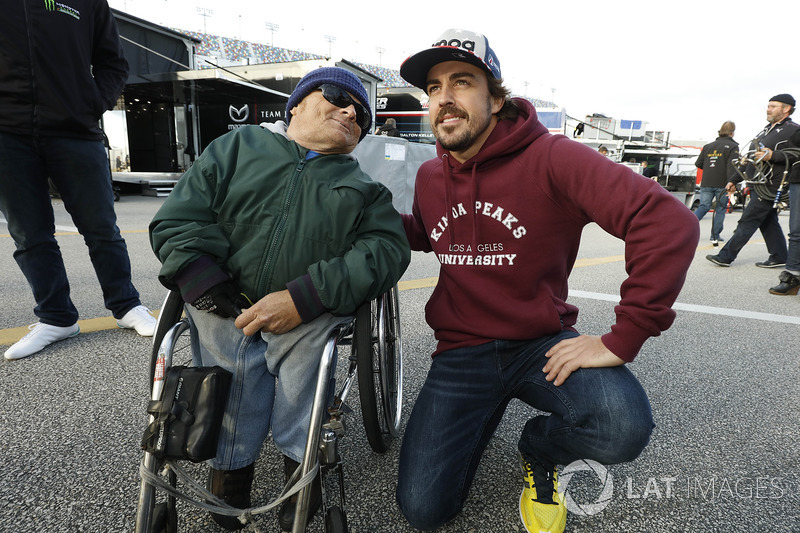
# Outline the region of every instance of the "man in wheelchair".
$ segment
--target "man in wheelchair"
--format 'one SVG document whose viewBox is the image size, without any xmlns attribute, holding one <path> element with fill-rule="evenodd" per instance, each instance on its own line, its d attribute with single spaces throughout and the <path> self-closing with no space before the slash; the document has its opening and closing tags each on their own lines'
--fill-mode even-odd
<svg viewBox="0 0 800 533">
<path fill-rule="evenodd" d="M 211 462 L 210 491 L 234 507 L 249 508 L 255 461 L 270 430 L 275 446 L 283 453 L 287 479 L 303 458 L 319 359 L 327 331 L 354 313 L 359 304 L 374 299 L 395 285 L 410 262 L 410 251 L 399 216 L 392 205 L 390 191 L 364 174 L 351 152 L 370 130 L 371 118 L 368 95 L 357 77 L 343 68 L 320 68 L 304 76 L 290 96 L 286 110 L 286 122 L 239 128 L 213 141 L 178 183 L 150 224 L 151 244 L 162 265 L 159 278 L 170 289 L 180 291 L 197 338 L 192 360 L 195 366 L 220 366 L 234 374 L 215 457 Z M 292 528 L 296 499 L 283 504 L 279 518 L 284 531 Z M 238 518 L 212 514 L 215 521 L 229 530 L 244 527 Z M 318 479 L 314 484 L 309 519 L 318 508 L 321 498 Z"/>
</svg>

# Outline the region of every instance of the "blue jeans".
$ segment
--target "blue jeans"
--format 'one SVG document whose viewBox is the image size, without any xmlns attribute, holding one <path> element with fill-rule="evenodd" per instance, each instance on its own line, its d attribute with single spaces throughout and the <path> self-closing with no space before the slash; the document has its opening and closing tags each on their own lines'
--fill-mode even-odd
<svg viewBox="0 0 800 533">
<path fill-rule="evenodd" d="M 786 263 L 786 270 L 794 272 L 800 272 L 800 183 L 791 183 L 789 190 L 790 207 L 789 226 L 789 236 L 788 255 Z"/>
<path fill-rule="evenodd" d="M 91 261 L 102 289 L 105 305 L 118 320 L 132 308 L 140 304 L 139 295 L 131 281 L 131 267 L 126 245 L 117 226 L 108 158 L 102 142 L 64 138 L 19 136 L 0 132 L 0 208 L 8 223 L 8 228 L 16 246 L 14 257 L 32 289 L 36 304 L 34 312 L 41 322 L 62 327 L 74 324 L 78 318 L 78 312 L 70 298 L 70 288 L 60 249 L 54 235 L 55 229 L 54 214 L 50 198 L 48 178 L 52 179 L 74 223 L 87 245 Z"/>
<path fill-rule="evenodd" d="M 773 208 L 773 201 L 760 199 L 755 190 L 751 188 L 751 200 L 744 209 L 733 235 L 719 252 L 718 257 L 723 262 L 732 263 L 736 258 L 741 250 L 757 230 L 760 230 L 764 238 L 769 255 L 768 260 L 784 264 L 787 260 L 787 242 L 779 222 L 777 210 Z"/>
<path fill-rule="evenodd" d="M 495 431 L 510 400 L 515 398 L 549 415 L 539 415 L 527 420 L 518 443 L 519 450 L 527 459 L 555 464 L 568 464 L 578 459 L 589 459 L 608 464 L 634 460 L 646 446 L 654 426 L 649 401 L 639 382 L 625 366 L 577 370 L 559 388 L 546 381 L 542 369 L 547 359 L 544 354 L 559 341 L 578 335 L 570 330 L 532 341 L 496 341 L 473 347 L 442 352 L 434 357 L 427 377 L 414 406 L 404 436 L 400 453 L 397 498 L 400 508 L 413 527 L 427 531 L 441 526 L 459 513 L 467 496 L 484 449 Z"/>
<path fill-rule="evenodd" d="M 224 319 L 187 305 L 186 309 L 192 326 L 192 353 L 194 366 L 219 366 L 231 372 L 233 376 L 218 443 L 217 454 L 210 464 L 219 470 L 234 470 L 252 464 L 259 456 L 263 444 L 271 429 L 274 445 L 285 455 L 299 462 L 303 460 L 322 349 L 328 334 L 335 325 L 349 319 L 326 314 L 283 335 L 257 334 L 248 337 L 235 327 L 233 319 Z M 329 399 L 332 399 L 333 385 L 329 389 Z"/>
<path fill-rule="evenodd" d="M 721 236 L 728 201 L 725 188 L 705 187 L 700 187 L 700 203 L 695 212 L 699 222 L 710 209 L 713 201 L 716 197 L 716 207 L 713 216 L 711 235 L 711 240 L 718 240 Z"/>
</svg>

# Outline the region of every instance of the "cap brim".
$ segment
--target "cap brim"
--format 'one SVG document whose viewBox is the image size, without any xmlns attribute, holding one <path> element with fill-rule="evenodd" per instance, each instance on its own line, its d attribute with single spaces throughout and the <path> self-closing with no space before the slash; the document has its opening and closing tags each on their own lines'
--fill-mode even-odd
<svg viewBox="0 0 800 533">
<path fill-rule="evenodd" d="M 428 71 L 437 64 L 448 61 L 458 61 L 472 64 L 486 71 L 488 75 L 493 76 L 489 69 L 480 58 L 470 52 L 466 52 L 462 49 L 455 47 L 440 46 L 435 48 L 426 49 L 411 56 L 404 61 L 400 68 L 400 74 L 403 79 L 417 87 L 426 90 Z"/>
</svg>

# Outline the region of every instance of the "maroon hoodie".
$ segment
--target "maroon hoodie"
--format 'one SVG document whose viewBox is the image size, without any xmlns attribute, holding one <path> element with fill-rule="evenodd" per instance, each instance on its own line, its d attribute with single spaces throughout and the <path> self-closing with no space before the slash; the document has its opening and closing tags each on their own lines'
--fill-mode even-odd
<svg viewBox="0 0 800 533">
<path fill-rule="evenodd" d="M 434 252 L 441 263 L 439 280 L 426 307 L 426 318 L 439 342 L 434 355 L 445 350 L 481 344 L 496 339 L 534 339 L 574 327 L 579 309 L 568 303 L 568 277 L 576 259 L 583 227 L 592 221 L 626 243 L 626 270 L 630 275 L 621 287 L 621 301 L 615 309 L 617 321 L 601 341 L 624 361 L 632 361 L 645 341 L 670 327 L 676 314 L 671 308 L 682 287 L 699 238 L 699 226 L 695 215 L 660 185 L 566 137 L 552 134 L 537 119 L 534 107 L 526 100 L 514 99 L 521 112 L 516 120 L 500 120 L 478 153 L 462 165 L 437 143 L 438 158 L 423 163 L 417 174 L 412 215 L 404 215 L 405 229 L 413 250 Z"/>
</svg>

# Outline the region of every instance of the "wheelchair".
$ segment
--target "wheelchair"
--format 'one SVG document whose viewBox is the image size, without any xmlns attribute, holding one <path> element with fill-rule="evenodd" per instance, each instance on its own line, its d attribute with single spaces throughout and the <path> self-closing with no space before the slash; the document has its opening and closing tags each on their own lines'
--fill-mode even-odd
<svg viewBox="0 0 800 533">
<path fill-rule="evenodd" d="M 398 434 L 401 418 L 403 373 L 398 290 L 395 286 L 378 298 L 362 305 L 351 320 L 335 328 L 328 334 L 320 360 L 308 434 L 303 461 L 278 498 L 267 504 L 244 511 L 233 508 L 212 495 L 187 470 L 190 461 L 161 459 L 146 451 L 139 467 L 141 480 L 135 527 L 136 533 L 174 533 L 178 531 L 178 500 L 213 513 L 239 517 L 246 523 L 255 523 L 254 517 L 276 507 L 294 494 L 298 494 L 293 533 L 305 532 L 311 497 L 311 483 L 319 470 L 323 496 L 321 511 L 326 533 L 347 533 L 347 525 L 342 464 L 338 443 L 345 433 L 344 416 L 352 410 L 345 404 L 353 385 L 357 382 L 364 428 L 371 449 L 380 454 L 387 452 Z M 149 371 L 152 401 L 160 400 L 167 371 L 178 357 L 191 361 L 190 324 L 183 314 L 184 303 L 178 291 L 170 291 L 164 301 L 154 336 Z M 329 406 L 337 348 L 350 346 L 346 376 Z M 343 362 L 345 350 L 339 356 Z"/>
</svg>

